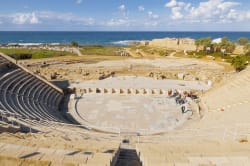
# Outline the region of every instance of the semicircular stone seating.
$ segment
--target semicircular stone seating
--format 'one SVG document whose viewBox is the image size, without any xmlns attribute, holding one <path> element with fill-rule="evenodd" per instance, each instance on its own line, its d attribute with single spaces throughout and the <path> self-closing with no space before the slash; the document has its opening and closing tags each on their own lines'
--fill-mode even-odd
<svg viewBox="0 0 250 166">
<path fill-rule="evenodd" d="M 52 123 L 69 123 L 62 115 L 59 111 L 59 105 L 64 95 L 63 92 L 55 88 L 48 83 L 44 80 L 26 71 L 4 56 L 0 55 L 0 110 L 8 113 L 19 117 L 18 120 L 24 123 L 31 123 L 28 125 L 34 125 L 35 121 L 39 122 L 39 124 L 49 125 Z"/>
</svg>

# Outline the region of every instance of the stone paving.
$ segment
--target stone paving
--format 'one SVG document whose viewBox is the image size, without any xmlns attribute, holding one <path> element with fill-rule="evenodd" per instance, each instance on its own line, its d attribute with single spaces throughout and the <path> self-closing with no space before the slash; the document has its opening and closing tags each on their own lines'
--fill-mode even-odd
<svg viewBox="0 0 250 166">
<path fill-rule="evenodd" d="M 191 112 L 182 115 L 180 105 L 176 105 L 174 98 L 169 98 L 165 96 L 139 95 L 104 95 L 88 94 L 84 94 L 82 98 L 76 103 L 77 111 L 81 118 L 91 124 L 95 126 L 111 128 L 113 127 L 121 129 L 123 131 L 131 131 L 129 132 L 140 130 L 165 131 L 172 129 L 181 124 L 190 116 Z"/>
</svg>

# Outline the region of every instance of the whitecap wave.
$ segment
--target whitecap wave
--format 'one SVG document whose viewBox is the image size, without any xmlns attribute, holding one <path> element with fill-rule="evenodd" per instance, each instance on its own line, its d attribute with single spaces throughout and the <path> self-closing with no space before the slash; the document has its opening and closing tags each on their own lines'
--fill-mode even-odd
<svg viewBox="0 0 250 166">
<path fill-rule="evenodd" d="M 116 45 L 127 46 L 132 45 L 139 42 L 140 41 L 134 40 L 120 40 L 122 41 L 117 41 L 111 42 L 111 44 Z"/>
<path fill-rule="evenodd" d="M 60 45 L 60 43 L 50 43 L 47 45 L 52 45 L 52 46 L 56 45 Z"/>
<path fill-rule="evenodd" d="M 7 44 L 11 46 L 12 45 L 25 46 L 37 46 L 46 45 L 50 45 L 55 46 L 56 45 L 60 45 L 60 43 L 9 43 Z"/>
<path fill-rule="evenodd" d="M 38 46 L 44 44 L 42 43 L 8 43 L 8 45 L 13 45 L 26 46 Z"/>
</svg>

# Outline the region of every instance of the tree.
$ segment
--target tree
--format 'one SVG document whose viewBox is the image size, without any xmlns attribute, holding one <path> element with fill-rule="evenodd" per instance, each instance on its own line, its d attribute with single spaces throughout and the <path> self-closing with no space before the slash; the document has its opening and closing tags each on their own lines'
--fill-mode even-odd
<svg viewBox="0 0 250 166">
<path fill-rule="evenodd" d="M 221 44 L 223 45 L 229 42 L 229 41 L 228 37 L 223 37 L 221 40 Z"/>
<path fill-rule="evenodd" d="M 243 56 L 236 56 L 238 57 L 234 57 L 232 60 L 231 64 L 235 69 L 237 72 L 241 71 L 245 69 L 247 65 L 246 60 Z"/>
<path fill-rule="evenodd" d="M 69 44 L 74 47 L 78 47 L 79 45 L 77 42 L 73 41 Z"/>
<path fill-rule="evenodd" d="M 240 37 L 237 41 L 239 45 L 245 46 L 249 41 L 248 38 L 242 37 Z"/>
<path fill-rule="evenodd" d="M 230 41 L 227 37 L 223 37 L 221 40 L 221 43 L 219 45 L 220 49 L 225 49 L 227 53 L 228 52 L 231 53 L 234 51 L 235 47 L 236 47 L 234 42 Z"/>
<path fill-rule="evenodd" d="M 204 51 L 205 50 L 206 50 L 207 47 L 211 47 L 212 43 L 212 38 L 210 37 L 205 37 L 207 38 L 202 38 L 198 39 L 195 41 L 195 45 L 198 47 L 202 46 Z"/>
<path fill-rule="evenodd" d="M 231 53 L 235 50 L 236 46 L 234 42 L 228 42 L 227 46 L 226 47 L 227 52 L 230 52 Z"/>
<path fill-rule="evenodd" d="M 250 43 L 249 43 L 245 45 L 244 48 L 245 55 L 250 56 Z"/>
</svg>

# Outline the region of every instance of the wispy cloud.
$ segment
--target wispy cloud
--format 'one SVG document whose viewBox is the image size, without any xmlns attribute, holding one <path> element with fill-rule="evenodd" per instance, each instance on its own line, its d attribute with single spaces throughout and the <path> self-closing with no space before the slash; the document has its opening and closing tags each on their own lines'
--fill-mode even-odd
<svg viewBox="0 0 250 166">
<path fill-rule="evenodd" d="M 82 0 L 76 0 L 76 4 L 81 4 L 82 2 Z"/>
<path fill-rule="evenodd" d="M 40 22 L 36 14 L 37 13 L 31 12 L 33 13 L 17 13 L 10 16 L 12 19 L 12 23 L 17 24 L 36 24 L 40 23 Z"/>
<path fill-rule="evenodd" d="M 118 19 L 110 19 L 107 23 L 106 25 L 109 26 L 113 27 L 114 26 L 130 26 L 131 24 L 133 22 L 128 19 L 120 18 Z"/>
<path fill-rule="evenodd" d="M 89 25 L 93 25 L 95 23 L 95 19 L 91 17 L 84 17 L 76 15 L 72 13 L 63 13 L 48 11 L 39 11 L 41 12 L 37 12 L 38 17 L 46 21 L 51 20 L 56 20 L 60 21 L 73 23 L 78 24 Z"/>
<path fill-rule="evenodd" d="M 125 11 L 126 10 L 126 6 L 123 4 L 121 5 L 117 8 L 121 11 Z"/>
<path fill-rule="evenodd" d="M 148 11 L 148 18 L 151 19 L 158 19 L 159 17 L 159 15 L 155 14 L 151 11 Z"/>
<path fill-rule="evenodd" d="M 32 11 L 34 12 L 18 13 L 13 13 L 4 15 L 0 15 L 0 19 L 5 20 L 1 22 L 4 22 L 9 23 L 22 25 L 27 24 L 40 24 L 44 23 L 45 24 L 52 23 L 56 21 L 57 23 L 60 22 L 82 25 L 94 25 L 96 20 L 90 17 L 84 17 L 76 15 L 72 13 L 62 13 L 50 11 Z"/>
<path fill-rule="evenodd" d="M 145 10 L 144 6 L 140 5 L 139 7 L 138 5 L 138 11 L 143 12 Z"/>
</svg>

